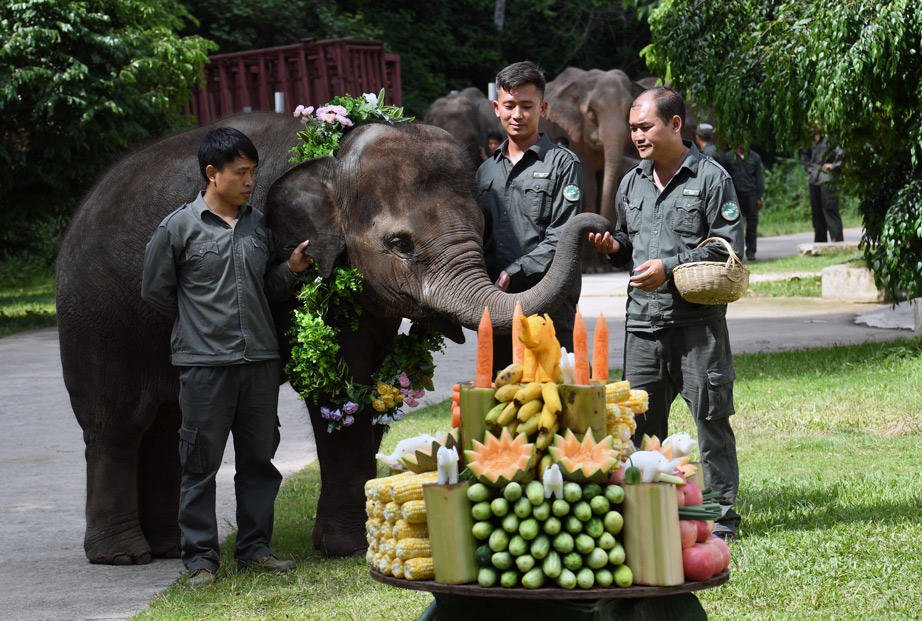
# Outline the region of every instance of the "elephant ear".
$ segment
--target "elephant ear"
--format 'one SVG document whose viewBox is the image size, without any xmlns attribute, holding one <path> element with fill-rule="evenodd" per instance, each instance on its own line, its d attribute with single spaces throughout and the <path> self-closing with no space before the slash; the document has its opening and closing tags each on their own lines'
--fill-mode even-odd
<svg viewBox="0 0 922 621">
<path fill-rule="evenodd" d="M 306 252 L 316 261 L 321 277 L 329 277 L 338 257 L 345 249 L 345 241 L 338 208 L 334 198 L 333 183 L 339 164 L 335 158 L 327 156 L 308 161 L 293 168 L 276 180 L 269 189 L 265 209 L 267 221 L 280 248 L 295 246 L 305 240 L 311 240 Z"/>
<path fill-rule="evenodd" d="M 569 67 L 551 82 L 547 84 L 545 97 L 548 102 L 547 120 L 563 129 L 569 137 L 572 142 L 583 142 L 583 121 L 580 103 L 584 92 L 588 88 L 588 84 L 580 84 L 579 80 L 586 72 L 577 68 Z"/>
</svg>

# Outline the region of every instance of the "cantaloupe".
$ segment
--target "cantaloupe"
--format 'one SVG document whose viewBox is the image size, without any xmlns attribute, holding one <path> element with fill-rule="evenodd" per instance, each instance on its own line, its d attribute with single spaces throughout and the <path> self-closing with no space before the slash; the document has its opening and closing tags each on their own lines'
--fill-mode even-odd
<svg viewBox="0 0 922 621">
<path fill-rule="evenodd" d="M 465 451 L 468 469 L 480 482 L 493 487 L 502 487 L 513 481 L 519 482 L 532 475 L 535 453 L 534 444 L 528 443 L 526 435 L 520 432 L 514 439 L 505 427 L 499 438 L 486 431 L 484 435 L 484 442 L 473 441 L 473 448 Z"/>
<path fill-rule="evenodd" d="M 553 445 L 549 449 L 553 462 L 558 464 L 564 479 L 582 484 L 591 483 L 603 484 L 618 465 L 619 457 L 619 451 L 614 448 L 611 436 L 606 436 L 596 443 L 591 429 L 586 431 L 582 441 L 568 428 L 564 436 L 556 435 Z"/>
</svg>

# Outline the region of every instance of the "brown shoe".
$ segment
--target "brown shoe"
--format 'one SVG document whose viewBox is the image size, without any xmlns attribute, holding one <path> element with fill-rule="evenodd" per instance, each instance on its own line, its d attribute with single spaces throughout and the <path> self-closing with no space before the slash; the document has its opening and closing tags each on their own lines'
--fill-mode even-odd
<svg viewBox="0 0 922 621">
<path fill-rule="evenodd" d="M 241 570 L 258 570 L 277 573 L 283 573 L 289 571 L 295 567 L 295 562 L 288 560 L 280 560 L 272 554 L 255 559 L 238 559 L 238 568 Z"/>
<path fill-rule="evenodd" d="M 193 588 L 198 588 L 207 586 L 213 583 L 215 578 L 213 573 L 207 569 L 200 569 L 191 573 L 190 578 L 187 584 Z"/>
</svg>

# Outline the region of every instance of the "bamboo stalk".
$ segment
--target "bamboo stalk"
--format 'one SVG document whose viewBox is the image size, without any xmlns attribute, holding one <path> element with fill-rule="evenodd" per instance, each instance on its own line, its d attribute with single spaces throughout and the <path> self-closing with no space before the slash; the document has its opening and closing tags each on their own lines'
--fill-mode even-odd
<svg viewBox="0 0 922 621">
<path fill-rule="evenodd" d="M 474 582 L 477 577 L 477 566 L 474 558 L 475 544 L 472 533 L 473 520 L 471 513 L 471 504 L 467 497 L 467 490 L 471 483 L 466 481 L 453 485 L 428 484 L 423 487 L 424 498 L 426 503 L 428 528 L 434 566 L 434 581 L 445 584 L 460 584 Z"/>
<path fill-rule="evenodd" d="M 625 495 L 623 506 L 624 527 L 623 532 L 626 563 L 632 571 L 635 584 L 655 586 L 672 586 L 684 583 L 681 545 L 675 485 L 664 483 L 623 484 Z"/>
</svg>

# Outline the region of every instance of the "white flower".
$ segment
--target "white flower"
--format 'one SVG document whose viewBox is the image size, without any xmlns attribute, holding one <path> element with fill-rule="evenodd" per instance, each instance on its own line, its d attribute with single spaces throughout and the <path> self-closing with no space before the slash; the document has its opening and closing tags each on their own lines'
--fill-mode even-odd
<svg viewBox="0 0 922 621">
<path fill-rule="evenodd" d="M 378 98 L 376 94 L 372 93 L 363 93 L 363 97 L 365 101 L 376 107 L 378 106 Z"/>
</svg>

